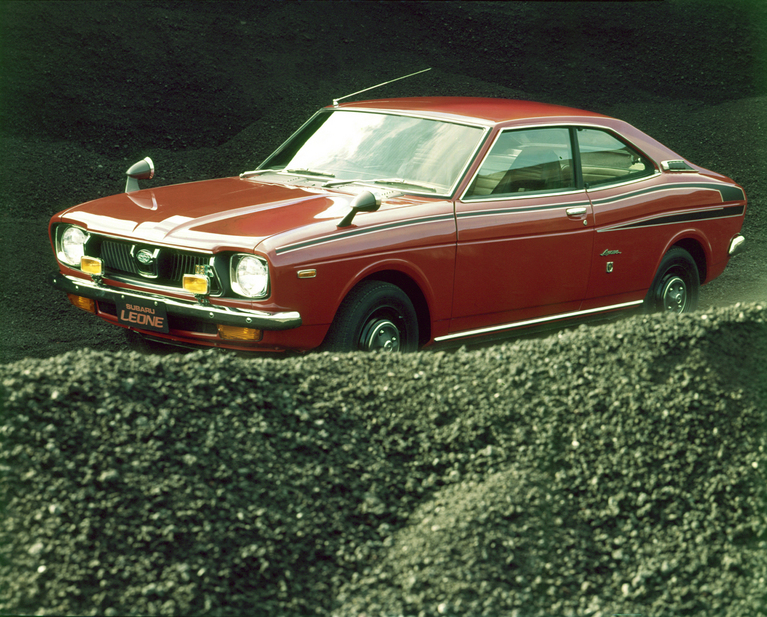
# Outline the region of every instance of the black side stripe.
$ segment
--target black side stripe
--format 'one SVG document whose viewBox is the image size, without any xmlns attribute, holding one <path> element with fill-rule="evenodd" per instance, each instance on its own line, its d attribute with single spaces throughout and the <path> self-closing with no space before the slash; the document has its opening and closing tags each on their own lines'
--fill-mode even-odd
<svg viewBox="0 0 767 617">
<path fill-rule="evenodd" d="M 729 186 L 724 186 L 718 189 L 722 196 L 723 202 L 738 201 L 745 201 L 746 197 L 744 192 L 741 188 L 737 187 Z"/>
<path fill-rule="evenodd" d="M 701 189 L 714 190 L 719 192 L 723 202 L 740 201 L 745 201 L 745 195 L 742 189 L 730 185 L 706 182 L 700 182 L 698 183 L 675 183 L 662 185 L 604 198 L 594 198 L 592 201 L 594 206 L 606 204 L 647 194 L 660 191 L 695 188 Z"/>
<path fill-rule="evenodd" d="M 583 201 L 581 202 L 575 202 L 561 203 L 539 206 L 500 208 L 476 211 L 462 212 L 457 214 L 457 218 L 466 218 L 480 216 L 491 216 L 509 214 L 515 214 L 523 212 L 530 212 L 569 208 L 590 205 L 590 201 Z"/>
<path fill-rule="evenodd" d="M 742 215 L 744 211 L 744 206 L 727 206 L 709 210 L 674 214 L 635 222 L 622 225 L 613 226 L 600 229 L 597 231 L 607 231 L 673 224 L 674 223 L 697 221 L 738 216 Z"/>
<path fill-rule="evenodd" d="M 364 228 L 360 228 L 342 232 L 327 236 L 280 247 L 275 250 L 276 254 L 280 254 L 291 251 L 356 236 L 403 227 L 421 224 L 449 220 L 455 220 L 452 214 L 445 214 L 436 216 L 400 221 Z"/>
</svg>

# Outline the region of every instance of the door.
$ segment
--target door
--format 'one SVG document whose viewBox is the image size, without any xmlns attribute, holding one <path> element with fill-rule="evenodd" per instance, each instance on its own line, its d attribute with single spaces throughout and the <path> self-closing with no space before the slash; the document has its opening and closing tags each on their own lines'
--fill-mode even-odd
<svg viewBox="0 0 767 617">
<path fill-rule="evenodd" d="M 501 131 L 462 199 L 456 202 L 457 248 L 453 307 L 450 333 L 480 333 L 474 330 L 497 330 L 512 329 L 538 318 L 577 311 L 586 292 L 592 256 L 593 234 L 592 207 L 583 189 L 578 189 L 573 165 L 571 131 L 566 127 L 545 127 L 539 128 Z"/>
</svg>

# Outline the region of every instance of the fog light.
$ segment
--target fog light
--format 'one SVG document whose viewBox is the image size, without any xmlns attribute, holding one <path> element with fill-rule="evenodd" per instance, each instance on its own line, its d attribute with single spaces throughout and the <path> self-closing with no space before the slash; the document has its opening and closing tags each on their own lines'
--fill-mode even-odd
<svg viewBox="0 0 767 617">
<path fill-rule="evenodd" d="M 72 294 L 67 294 L 68 298 L 73 305 L 83 310 L 87 311 L 91 313 L 96 314 L 96 306 L 95 301 L 89 298 L 84 297 Z"/>
<path fill-rule="evenodd" d="M 201 275 L 197 275 L 185 274 L 183 278 L 183 288 L 187 291 L 196 295 L 207 295 L 209 292 L 209 280 L 207 276 Z"/>
<path fill-rule="evenodd" d="M 82 256 L 80 262 L 80 266 L 82 271 L 89 274 L 96 276 L 101 276 L 103 272 L 102 262 L 100 259 L 86 256 Z"/>
<path fill-rule="evenodd" d="M 262 331 L 258 329 L 217 324 L 219 337 L 224 340 L 260 341 L 262 337 Z"/>
</svg>

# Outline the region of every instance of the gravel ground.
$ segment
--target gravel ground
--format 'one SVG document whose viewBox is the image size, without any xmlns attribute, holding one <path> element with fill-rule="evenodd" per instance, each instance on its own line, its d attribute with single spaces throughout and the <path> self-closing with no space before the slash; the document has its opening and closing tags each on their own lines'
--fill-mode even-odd
<svg viewBox="0 0 767 617">
<path fill-rule="evenodd" d="M 336 98 L 426 67 L 431 72 L 363 94 L 367 97 L 465 95 L 517 98 L 581 107 L 625 119 L 699 165 L 730 175 L 745 188 L 750 203 L 744 227 L 749 251 L 733 260 L 723 276 L 701 289 L 701 307 L 767 300 L 767 189 L 761 164 L 767 157 L 767 6 L 761 1 L 670 0 L 662 3 L 582 2 L 434 2 L 328 3 L 121 1 L 114 0 L 24 1 L 0 0 L 0 252 L 6 265 L 0 274 L 0 362 L 49 356 L 84 347 L 112 351 L 127 349 L 122 333 L 82 314 L 44 282 L 56 266 L 46 234 L 50 216 L 74 204 L 123 191 L 127 167 L 146 156 L 152 156 L 158 172 L 151 186 L 233 175 L 255 167 L 317 109 Z"/>
<path fill-rule="evenodd" d="M 49 359 L 28 359 L 0 367 L 4 410 L 0 467 L 7 506 L 0 528 L 0 612 L 45 614 L 378 615 L 719 615 L 767 615 L 767 510 L 764 411 L 767 400 L 767 308 L 752 303 L 683 317 L 650 316 L 479 350 L 406 355 L 320 354 L 283 360 L 241 359 L 205 351 L 162 358 L 84 350 Z"/>
<path fill-rule="evenodd" d="M 764 445 L 767 278 L 767 186 L 762 163 L 767 158 L 767 5 L 760 1 L 669 0 L 665 2 L 425 2 L 333 3 L 0 0 L 0 325 L 1 432 L 0 613 L 105 614 L 422 615 L 767 615 Z M 122 191 L 128 166 L 149 154 L 159 170 L 152 186 L 231 175 L 253 168 L 311 114 L 332 99 L 429 66 L 432 72 L 373 91 L 365 96 L 477 95 L 528 99 L 585 108 L 626 119 L 695 163 L 729 175 L 744 186 L 750 203 L 743 230 L 749 251 L 733 259 L 723 275 L 701 289 L 701 312 L 684 317 L 639 317 L 494 347 L 393 358 L 325 355 L 249 360 L 207 353 L 154 357 L 129 354 L 121 332 L 72 307 L 44 279 L 56 267 L 46 235 L 49 217 L 67 206 Z"/>
</svg>

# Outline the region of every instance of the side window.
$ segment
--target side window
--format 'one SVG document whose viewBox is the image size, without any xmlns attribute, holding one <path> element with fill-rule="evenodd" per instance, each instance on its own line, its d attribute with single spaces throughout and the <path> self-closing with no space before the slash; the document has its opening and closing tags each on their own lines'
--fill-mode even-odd
<svg viewBox="0 0 767 617">
<path fill-rule="evenodd" d="M 542 128 L 540 129 L 510 130 L 501 132 L 482 164 L 477 175 L 465 195 L 465 199 L 478 199 L 536 192 L 560 191 L 575 187 L 569 131 L 567 128 Z"/>
<path fill-rule="evenodd" d="M 625 181 L 652 175 L 655 170 L 652 162 L 607 132 L 599 129 L 577 128 L 577 135 L 584 183 L 589 187 L 610 183 Z"/>
</svg>

